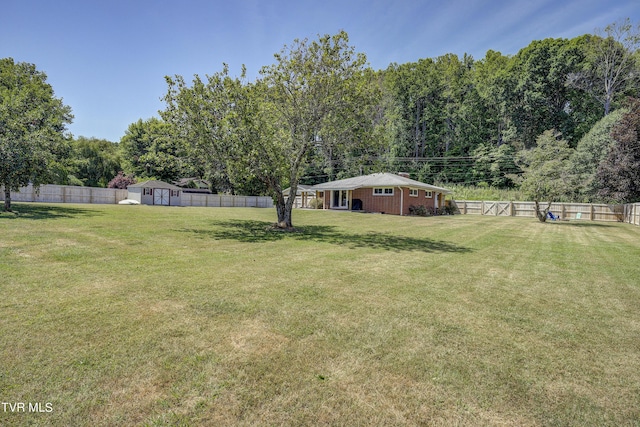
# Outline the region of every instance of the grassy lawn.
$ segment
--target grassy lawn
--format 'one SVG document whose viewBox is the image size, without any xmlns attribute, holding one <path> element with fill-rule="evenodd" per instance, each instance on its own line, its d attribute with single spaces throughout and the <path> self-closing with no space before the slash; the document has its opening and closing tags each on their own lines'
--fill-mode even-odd
<svg viewBox="0 0 640 427">
<path fill-rule="evenodd" d="M 25 411 L 10 412 L 17 406 L 0 405 L 0 426 L 313 425 L 390 425 L 639 426 L 640 418 L 640 227 L 617 223 L 565 222 L 541 224 L 532 219 L 467 216 L 416 218 L 315 211 L 294 211 L 298 234 L 266 231 L 276 214 L 272 209 L 174 208 L 139 206 L 14 204 L 19 215 L 0 213 L 0 401 L 26 404 Z"/>
</svg>

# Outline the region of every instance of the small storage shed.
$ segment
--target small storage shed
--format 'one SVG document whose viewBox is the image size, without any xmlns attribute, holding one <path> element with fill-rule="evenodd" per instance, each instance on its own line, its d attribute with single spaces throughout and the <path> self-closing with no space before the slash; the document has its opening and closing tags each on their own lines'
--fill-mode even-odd
<svg viewBox="0 0 640 427">
<path fill-rule="evenodd" d="M 156 180 L 149 180 L 144 182 L 130 185 L 128 187 L 128 199 L 136 200 L 142 204 L 150 205 L 181 206 L 181 193 L 182 189 L 179 187 L 168 183 Z"/>
</svg>

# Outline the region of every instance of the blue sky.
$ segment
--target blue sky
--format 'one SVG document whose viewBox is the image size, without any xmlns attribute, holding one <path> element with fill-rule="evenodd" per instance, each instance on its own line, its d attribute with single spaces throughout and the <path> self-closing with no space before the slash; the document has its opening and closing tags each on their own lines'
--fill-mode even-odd
<svg viewBox="0 0 640 427">
<path fill-rule="evenodd" d="M 512 56 L 532 41 L 547 38 L 573 38 L 627 17 L 635 23 L 640 22 L 640 0 L 500 0 L 482 1 L 460 0 L 402 0 L 396 1 L 366 0 L 319 1 L 217 0 L 3 0 L 0 12 L 0 56 L 31 63 L 46 74 L 58 97 L 72 108 L 75 118 L 68 130 L 76 136 L 96 137 L 118 142 L 132 122 L 154 116 L 165 106 L 160 99 L 168 89 L 163 76 L 179 74 L 189 80 L 195 73 L 203 76 L 220 70 L 223 63 L 228 63 L 232 74 L 239 75 L 242 63 L 246 65 L 250 77 L 255 77 L 262 66 L 274 63 L 273 55 L 295 40 L 346 30 L 355 49 L 366 54 L 373 69 L 384 69 L 391 63 L 405 63 L 452 53 L 462 56 L 465 52 L 480 60 L 489 48 Z"/>
</svg>

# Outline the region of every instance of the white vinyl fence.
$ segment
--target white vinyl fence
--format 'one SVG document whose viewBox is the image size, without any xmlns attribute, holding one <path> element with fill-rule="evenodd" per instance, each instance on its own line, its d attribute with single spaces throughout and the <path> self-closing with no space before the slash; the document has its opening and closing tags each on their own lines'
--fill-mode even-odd
<svg viewBox="0 0 640 427">
<path fill-rule="evenodd" d="M 53 185 L 41 185 L 38 192 L 33 186 L 21 187 L 19 192 L 11 192 L 11 200 L 15 202 L 75 203 L 116 204 L 121 200 L 128 199 L 128 190 L 118 189 Z M 261 196 L 238 196 L 211 194 L 183 193 L 181 195 L 181 206 L 223 207 L 249 207 L 268 208 L 273 207 L 273 201 L 271 197 Z M 0 201 L 4 201 L 4 188 L 0 186 Z"/>
<path fill-rule="evenodd" d="M 29 186 L 20 188 L 20 192 L 11 192 L 11 202 L 34 202 L 57 203 L 83 203 L 106 204 L 116 204 L 120 201 L 127 198 L 128 190 L 104 188 L 54 185 L 41 185 L 38 192 L 31 184 Z M 1 187 L 0 200 L 4 201 L 5 196 L 4 187 Z"/>
<path fill-rule="evenodd" d="M 271 197 L 263 196 L 239 196 L 212 194 L 186 193 L 182 191 L 181 198 L 181 206 L 188 206 L 215 207 L 246 207 L 269 208 L 273 207 L 273 200 Z"/>
</svg>

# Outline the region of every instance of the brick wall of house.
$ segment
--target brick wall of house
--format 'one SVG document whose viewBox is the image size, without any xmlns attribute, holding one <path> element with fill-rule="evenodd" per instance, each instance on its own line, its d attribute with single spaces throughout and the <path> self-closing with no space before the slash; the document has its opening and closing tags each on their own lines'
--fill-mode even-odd
<svg viewBox="0 0 640 427">
<path fill-rule="evenodd" d="M 404 203 L 405 213 L 403 214 L 408 214 L 410 205 L 420 206 L 420 205 L 424 206 L 428 209 L 431 209 L 435 207 L 436 193 L 432 191 L 430 199 L 426 197 L 426 190 L 419 190 L 417 197 L 408 196 L 409 190 L 404 188 L 405 194 L 406 192 Z M 442 201 L 438 206 L 442 207 L 443 203 Z"/>
<path fill-rule="evenodd" d="M 400 215 L 400 206 L 401 192 L 398 187 L 394 187 L 394 195 L 374 195 L 373 188 L 361 188 L 352 191 L 352 202 L 357 199 L 361 200 L 363 211 L 370 212 Z M 432 209 L 435 205 L 435 200 L 436 194 L 432 192 L 432 198 L 425 197 L 425 190 L 418 190 L 418 197 L 410 196 L 409 188 L 403 187 L 402 192 L 403 203 L 402 203 L 403 215 L 409 215 L 409 206 L 413 205 L 417 206 L 421 205 Z M 332 191 L 324 191 L 323 204 L 325 209 L 331 209 L 331 203 Z"/>
<path fill-rule="evenodd" d="M 400 190 L 395 187 L 393 196 L 387 195 L 373 195 L 373 188 L 361 188 L 353 191 L 352 200 L 359 199 L 362 201 L 362 207 L 364 212 L 375 212 L 398 215 L 400 214 Z"/>
<path fill-rule="evenodd" d="M 402 195 L 400 189 L 395 187 L 393 196 L 377 195 L 373 195 L 373 188 L 358 189 L 353 192 L 353 199 L 360 199 L 363 203 L 363 210 L 367 212 L 383 212 L 389 214 L 400 215 L 400 200 L 402 196 L 402 202 L 403 215 L 409 215 L 409 206 L 413 205 L 417 206 L 422 205 L 428 208 L 434 208 L 435 194 L 430 198 L 425 198 L 425 190 L 418 190 L 418 197 L 410 196 L 409 188 L 402 188 Z"/>
</svg>

